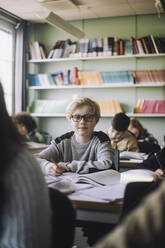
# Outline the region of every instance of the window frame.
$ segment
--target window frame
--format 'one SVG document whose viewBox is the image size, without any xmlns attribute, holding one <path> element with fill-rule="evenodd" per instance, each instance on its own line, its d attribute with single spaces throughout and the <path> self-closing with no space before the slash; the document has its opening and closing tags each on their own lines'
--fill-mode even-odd
<svg viewBox="0 0 165 248">
<path fill-rule="evenodd" d="M 0 29 L 8 32 L 12 34 L 12 38 L 13 42 L 12 47 L 12 83 L 12 99 L 11 114 L 16 113 L 14 112 L 22 111 L 23 107 L 23 97 L 25 94 L 23 84 L 24 86 L 25 77 L 24 72 L 25 74 L 25 62 L 24 58 L 25 46 L 25 42 L 24 38 L 26 22 L 20 18 L 2 9 L 0 9 Z M 21 29 L 22 33 L 21 41 L 23 45 L 21 48 L 21 52 L 20 54 L 20 49 L 18 49 L 18 34 Z M 17 98 L 18 98 L 16 90 L 18 86 L 18 83 L 20 87 L 19 94 L 19 105 L 17 102 Z M 20 55 L 22 59 L 20 64 L 22 65 L 18 64 L 18 59 Z M 20 68 L 20 70 L 18 73 L 18 68 Z M 17 86 L 16 83 L 16 79 L 17 81 Z"/>
</svg>

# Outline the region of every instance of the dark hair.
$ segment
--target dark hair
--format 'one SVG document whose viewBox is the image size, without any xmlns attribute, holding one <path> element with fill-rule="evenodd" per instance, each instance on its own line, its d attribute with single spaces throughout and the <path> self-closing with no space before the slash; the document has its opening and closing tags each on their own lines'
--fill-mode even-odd
<svg viewBox="0 0 165 248">
<path fill-rule="evenodd" d="M 125 114 L 121 112 L 122 113 L 117 113 L 113 118 L 111 124 L 113 129 L 117 130 L 118 131 L 126 131 L 128 128 L 130 122 L 130 118 Z"/>
<path fill-rule="evenodd" d="M 130 121 L 130 127 L 137 128 L 139 131 L 139 137 L 144 135 L 146 131 L 146 130 L 138 120 L 134 118 L 131 118 Z"/>
<path fill-rule="evenodd" d="M 1 206 L 0 210 L 2 210 L 2 204 L 4 204 L 5 198 L 5 191 L 3 179 L 4 179 L 4 175 L 7 170 L 9 166 L 10 162 L 13 158 L 21 149 L 22 145 L 24 141 L 22 137 L 17 130 L 17 129 L 13 123 L 12 119 L 9 115 L 6 106 L 5 101 L 3 88 L 1 82 L 0 85 L 0 134 L 0 183 L 0 206 Z"/>
<path fill-rule="evenodd" d="M 27 127 L 28 133 L 36 129 L 37 127 L 37 125 L 34 119 L 29 113 L 25 112 L 23 112 L 13 115 L 13 119 L 15 123 L 20 124 L 21 124 L 25 125 L 26 129 Z"/>
</svg>

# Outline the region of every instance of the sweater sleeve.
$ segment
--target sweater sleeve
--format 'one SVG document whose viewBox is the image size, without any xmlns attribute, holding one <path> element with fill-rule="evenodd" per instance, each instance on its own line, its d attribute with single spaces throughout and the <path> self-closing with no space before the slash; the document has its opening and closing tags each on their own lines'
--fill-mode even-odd
<svg viewBox="0 0 165 248">
<path fill-rule="evenodd" d="M 118 227 L 110 234 L 105 237 L 95 248 L 154 248 L 156 247 L 163 248 L 165 243 L 165 234 L 164 236 L 165 228 L 165 221 L 164 223 L 165 215 L 165 181 L 156 191 L 148 196 L 139 207 L 135 210 L 124 220 L 122 224 Z"/>
<path fill-rule="evenodd" d="M 139 149 L 138 144 L 136 138 L 132 137 L 134 136 L 129 136 L 128 141 L 128 145 L 127 150 L 130 151 L 135 152 L 139 152 Z"/>
<path fill-rule="evenodd" d="M 52 142 L 52 144 L 47 148 L 38 154 L 37 155 L 36 157 L 38 162 L 39 162 L 42 172 L 45 174 L 45 170 L 47 165 L 51 163 L 53 162 L 50 162 L 51 158 L 52 158 L 57 162 L 63 161 L 61 160 L 61 156 L 60 151 L 58 148 L 55 143 L 56 142 Z"/>
</svg>

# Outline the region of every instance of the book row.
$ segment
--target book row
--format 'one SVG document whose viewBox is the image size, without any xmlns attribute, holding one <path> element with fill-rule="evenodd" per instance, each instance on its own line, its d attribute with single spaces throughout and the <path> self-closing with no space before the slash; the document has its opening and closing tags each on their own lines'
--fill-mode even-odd
<svg viewBox="0 0 165 248">
<path fill-rule="evenodd" d="M 147 113 L 158 114 L 156 113 L 161 114 L 165 114 L 165 100 L 151 100 L 139 99 L 137 103 L 137 105 L 134 111 L 136 113 Z"/>
<path fill-rule="evenodd" d="M 143 37 L 137 38 L 132 37 L 126 40 L 115 37 L 96 38 L 90 39 L 92 40 L 86 39 L 81 39 L 77 42 L 74 42 L 69 39 L 65 40 L 58 40 L 50 51 L 47 51 L 45 45 L 37 41 L 30 42 L 28 48 L 28 55 L 29 59 L 47 59 L 45 58 L 52 59 L 58 58 L 75 57 L 84 57 L 107 56 L 127 55 L 138 54 L 156 54 L 165 53 L 165 37 L 155 37 L 152 35 L 148 35 Z"/>
<path fill-rule="evenodd" d="M 72 100 L 38 100 L 40 99 L 33 101 L 31 105 L 28 110 L 29 112 L 34 113 L 43 113 L 56 114 L 60 114 L 65 113 L 66 108 L 71 101 Z M 101 110 L 101 114 L 113 114 L 117 113 L 122 112 L 122 110 L 120 104 L 117 100 L 96 100 L 96 101 L 99 105 Z"/>
<path fill-rule="evenodd" d="M 165 83 L 165 70 L 149 70 L 127 71 L 116 71 L 94 72 L 85 72 L 79 71 L 77 67 L 74 67 L 69 70 L 65 71 L 59 71 L 52 73 L 47 73 L 27 74 L 28 86 L 43 86 L 43 87 L 59 85 L 99 85 L 111 83 L 130 83 L 134 84 L 149 83 Z"/>
</svg>

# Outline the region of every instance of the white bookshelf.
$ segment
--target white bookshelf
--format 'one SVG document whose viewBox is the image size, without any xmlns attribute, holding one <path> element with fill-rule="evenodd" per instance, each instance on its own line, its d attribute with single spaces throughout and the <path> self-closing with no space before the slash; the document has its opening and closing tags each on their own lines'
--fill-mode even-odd
<svg viewBox="0 0 165 248">
<path fill-rule="evenodd" d="M 26 62 L 31 63 L 47 63 L 63 61 L 77 61 L 82 60 L 80 61 L 95 60 L 116 59 L 123 59 L 134 58 L 138 58 L 159 57 L 165 56 L 165 53 L 161 53 L 157 54 L 143 54 L 127 55 L 110 56 L 102 56 L 86 57 L 71 57 L 63 58 L 47 59 L 43 59 L 29 60 Z"/>
<path fill-rule="evenodd" d="M 47 87 L 41 86 L 32 86 L 27 88 L 30 90 L 49 90 L 56 89 L 76 89 L 74 88 L 81 89 L 90 89 L 109 88 L 115 88 L 120 87 L 118 88 L 133 87 L 163 87 L 165 86 L 165 82 L 163 83 L 145 83 L 141 84 L 123 83 L 113 83 L 97 85 L 65 85 L 45 86 Z"/>
</svg>

